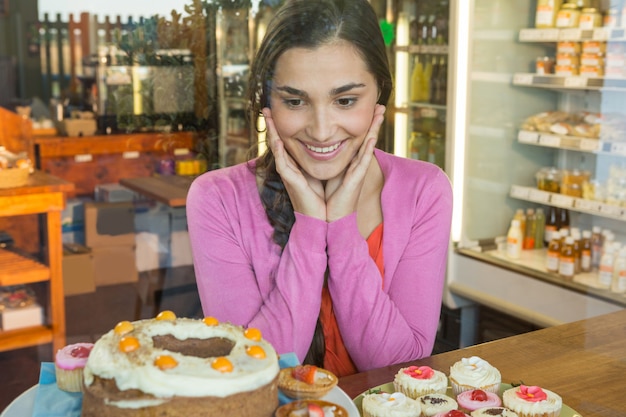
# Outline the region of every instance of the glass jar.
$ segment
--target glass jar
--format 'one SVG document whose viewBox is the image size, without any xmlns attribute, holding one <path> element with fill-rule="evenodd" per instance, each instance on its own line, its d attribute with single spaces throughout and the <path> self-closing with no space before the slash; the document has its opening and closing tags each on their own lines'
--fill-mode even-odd
<svg viewBox="0 0 626 417">
<path fill-rule="evenodd" d="M 556 28 L 577 28 L 579 25 L 581 12 L 577 5 L 572 3 L 564 3 L 561 7 L 557 15 L 556 22 Z"/>
<path fill-rule="evenodd" d="M 550 74 L 554 73 L 554 66 L 555 62 L 554 58 L 547 56 L 542 57 L 538 57 L 536 60 L 536 73 L 540 75 Z"/>
<path fill-rule="evenodd" d="M 539 190 L 556 193 L 560 192 L 561 173 L 557 168 L 549 167 L 544 167 L 539 170 L 536 174 L 537 187 Z"/>
<path fill-rule="evenodd" d="M 603 26 L 609 28 L 613 28 L 618 27 L 620 12 L 618 8 L 616 7 L 611 7 L 606 13 L 603 20 Z"/>
<path fill-rule="evenodd" d="M 602 26 L 602 16 L 600 12 L 595 8 L 590 7 L 582 9 L 579 20 L 579 29 L 590 30 L 594 28 Z"/>
</svg>

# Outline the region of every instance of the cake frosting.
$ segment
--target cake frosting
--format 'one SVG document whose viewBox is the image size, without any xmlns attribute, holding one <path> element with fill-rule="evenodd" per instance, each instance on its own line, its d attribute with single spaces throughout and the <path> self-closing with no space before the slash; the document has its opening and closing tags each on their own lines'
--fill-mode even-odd
<svg viewBox="0 0 626 417">
<path fill-rule="evenodd" d="M 470 413 L 471 417 L 519 417 L 517 413 L 505 407 L 484 407 L 473 411 Z"/>
<path fill-rule="evenodd" d="M 459 410 L 449 410 L 451 411 L 443 412 L 439 413 L 432 417 L 470 417 L 470 416 L 463 412 Z"/>
<path fill-rule="evenodd" d="M 454 410 L 458 408 L 458 404 L 454 398 L 444 394 L 428 394 L 420 397 L 416 400 L 420 403 L 421 413 L 422 417 L 431 417 L 439 413 Z"/>
<path fill-rule="evenodd" d="M 422 395 L 433 393 L 445 394 L 448 386 L 448 380 L 446 375 L 442 372 L 431 368 L 427 366 L 410 366 L 400 369 L 396 374 L 393 383 L 395 390 L 403 393 L 414 399 Z"/>
<path fill-rule="evenodd" d="M 420 403 L 400 392 L 389 393 L 383 392 L 366 394 L 363 398 L 362 405 L 363 417 L 412 417 L 419 416 L 421 411 Z"/>
<path fill-rule="evenodd" d="M 64 370 L 73 370 L 79 368 L 83 369 L 94 345 L 91 343 L 77 343 L 75 344 L 68 345 L 58 350 L 55 356 L 55 365 Z"/>
<path fill-rule="evenodd" d="M 479 389 L 496 393 L 498 393 L 501 381 L 501 375 L 498 369 L 485 360 L 477 356 L 473 356 L 468 358 L 463 358 L 452 365 L 450 369 L 449 377 L 455 396 L 464 391 L 475 389 Z"/>
<path fill-rule="evenodd" d="M 456 398 L 459 408 L 469 412 L 473 411 L 480 408 L 489 407 L 498 407 L 502 405 L 502 401 L 498 395 L 492 392 L 480 390 L 476 389 L 462 392 Z"/>
<path fill-rule="evenodd" d="M 520 386 L 508 389 L 503 394 L 503 402 L 504 406 L 517 413 L 519 417 L 534 417 L 538 416 L 545 417 L 559 417 L 562 406 L 562 400 L 560 396 L 549 390 L 536 386 L 532 386 L 520 385 Z"/>
<path fill-rule="evenodd" d="M 278 404 L 277 378 L 279 371 L 278 356 L 272 346 L 261 337 L 261 333 L 256 329 L 221 323 L 211 317 L 200 320 L 176 317 L 170 312 L 154 319 L 120 323 L 95 343 L 84 370 L 85 390 L 83 401 L 83 415 L 105 415 L 97 404 L 110 409 L 110 415 L 122 415 L 123 411 L 136 410 L 148 407 L 166 406 L 174 399 L 179 399 L 179 407 L 201 404 L 200 399 L 212 399 L 198 409 L 239 394 L 247 396 L 260 390 L 267 391 L 266 397 L 259 399 L 259 403 L 267 403 L 262 410 L 243 415 L 257 416 L 270 415 Z M 223 401 L 223 407 L 234 405 Z M 187 415 L 195 415 L 192 407 Z M 123 415 L 134 415 L 131 411 Z"/>
</svg>

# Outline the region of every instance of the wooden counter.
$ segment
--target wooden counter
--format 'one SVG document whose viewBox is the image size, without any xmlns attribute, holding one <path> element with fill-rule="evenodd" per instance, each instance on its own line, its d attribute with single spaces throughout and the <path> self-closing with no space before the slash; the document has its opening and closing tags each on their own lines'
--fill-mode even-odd
<svg viewBox="0 0 626 417">
<path fill-rule="evenodd" d="M 149 177 L 158 171 L 160 162 L 165 156 L 172 155 L 179 149 L 195 150 L 195 132 L 174 132 L 170 133 L 140 133 L 90 136 L 86 137 L 35 137 L 34 142 L 35 161 L 37 168 L 75 183 L 75 196 L 92 196 L 96 185 L 106 183 L 117 183 L 121 178 L 132 177 Z"/>
<path fill-rule="evenodd" d="M 195 177 L 172 175 L 170 176 L 156 176 L 148 177 L 126 178 L 120 179 L 119 183 L 124 186 L 134 191 L 171 207 L 182 207 L 186 206 L 187 193 L 192 182 Z"/>
<path fill-rule="evenodd" d="M 393 381 L 394 376 L 398 369 L 410 364 L 430 366 L 447 374 L 451 365 L 462 358 L 476 355 L 488 361 L 500 370 L 503 383 L 521 383 L 542 386 L 559 394 L 565 403 L 584 417 L 626 417 L 626 400 L 624 394 L 626 387 L 626 309 L 614 313 L 536 331 L 433 356 L 409 363 L 386 367 L 341 378 L 338 385 L 352 398 L 373 387 Z"/>
</svg>

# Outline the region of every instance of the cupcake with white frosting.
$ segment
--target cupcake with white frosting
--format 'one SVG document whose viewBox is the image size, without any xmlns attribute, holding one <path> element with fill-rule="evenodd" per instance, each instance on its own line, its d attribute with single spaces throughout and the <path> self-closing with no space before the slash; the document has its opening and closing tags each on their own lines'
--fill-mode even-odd
<svg viewBox="0 0 626 417">
<path fill-rule="evenodd" d="M 416 417 L 420 416 L 420 404 L 415 400 L 400 392 L 389 393 L 383 392 L 365 394 L 362 401 L 362 407 L 363 417 Z"/>
<path fill-rule="evenodd" d="M 485 391 L 492 392 L 498 394 L 501 382 L 501 375 L 498 369 L 485 360 L 477 356 L 473 356 L 468 358 L 463 358 L 452 365 L 450 369 L 449 378 L 454 395 L 456 396 L 463 392 L 478 389 Z"/>
<path fill-rule="evenodd" d="M 446 412 L 458 409 L 458 404 L 454 398 L 444 394 L 426 394 L 417 399 L 420 405 L 421 411 L 421 417 L 431 417 L 437 414 Z"/>
<path fill-rule="evenodd" d="M 445 394 L 447 390 L 448 382 L 447 376 L 443 372 L 435 370 L 427 366 L 411 366 L 399 369 L 394 378 L 393 384 L 396 391 L 401 392 L 414 399 L 426 394 L 435 393 Z"/>
<path fill-rule="evenodd" d="M 519 417 L 559 417 L 562 407 L 562 398 L 555 393 L 537 386 L 532 386 L 520 385 L 520 386 L 508 389 L 503 394 L 503 405 L 518 414 Z"/>
<path fill-rule="evenodd" d="M 519 417 L 515 412 L 505 407 L 484 407 L 471 412 L 471 417 Z"/>
</svg>

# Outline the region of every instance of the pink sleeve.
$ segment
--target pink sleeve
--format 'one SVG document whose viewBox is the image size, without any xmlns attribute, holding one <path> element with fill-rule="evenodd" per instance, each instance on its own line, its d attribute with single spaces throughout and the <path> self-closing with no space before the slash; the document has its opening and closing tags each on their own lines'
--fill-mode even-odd
<svg viewBox="0 0 626 417">
<path fill-rule="evenodd" d="M 345 344 L 357 368 L 361 371 L 417 359 L 431 354 L 439 320 L 451 221 L 452 197 L 450 184 L 446 176 L 442 173 L 429 179 L 430 183 L 420 191 L 411 211 L 413 215 L 404 220 L 384 218 L 383 255 L 385 262 L 385 289 L 382 285 L 382 279 L 374 262 L 369 256 L 366 240 L 359 235 L 355 215 L 348 216 L 330 224 L 327 238 L 330 270 L 329 286 L 338 323 Z M 389 252 L 390 245 L 385 245 L 385 238 L 402 242 L 401 253 L 395 254 Z M 387 258 L 399 258 L 397 265 L 389 266 Z M 410 196 L 398 189 L 398 195 Z"/>
</svg>

